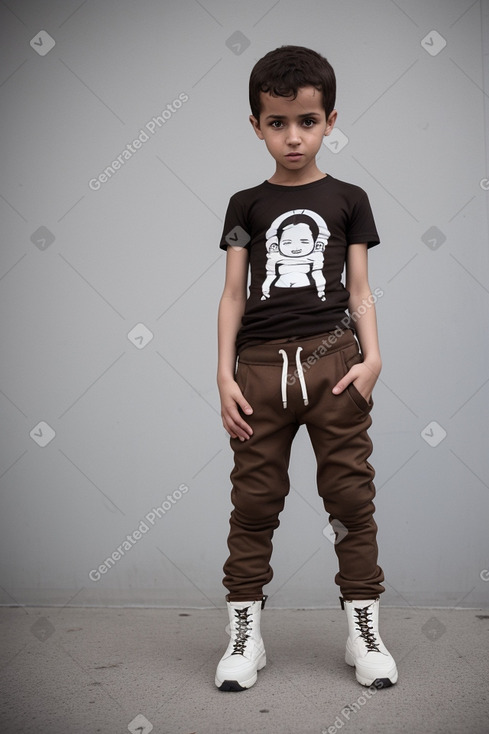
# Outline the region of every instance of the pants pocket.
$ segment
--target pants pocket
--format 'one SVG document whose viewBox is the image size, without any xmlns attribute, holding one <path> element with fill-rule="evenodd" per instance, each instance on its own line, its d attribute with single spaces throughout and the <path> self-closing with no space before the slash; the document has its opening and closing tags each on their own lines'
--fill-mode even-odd
<svg viewBox="0 0 489 734">
<path fill-rule="evenodd" d="M 358 390 L 353 383 L 350 383 L 346 389 L 346 391 L 357 408 L 364 413 L 369 413 L 373 406 L 373 401 L 372 397 L 367 401 L 365 397 Z M 345 370 L 345 374 L 356 364 L 363 363 L 363 358 L 356 345 L 341 350 L 341 355 Z"/>
<path fill-rule="evenodd" d="M 244 396 L 248 380 L 249 366 L 239 360 L 238 361 L 237 367 L 235 375 L 235 380 Z"/>
</svg>

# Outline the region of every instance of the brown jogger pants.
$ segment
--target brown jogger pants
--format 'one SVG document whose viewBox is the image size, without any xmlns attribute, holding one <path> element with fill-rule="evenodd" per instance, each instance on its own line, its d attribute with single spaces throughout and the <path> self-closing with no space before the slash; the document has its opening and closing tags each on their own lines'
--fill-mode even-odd
<svg viewBox="0 0 489 734">
<path fill-rule="evenodd" d="M 253 435 L 249 440 L 230 439 L 236 461 L 231 475 L 232 487 L 231 498 L 234 508 L 231 514 L 228 544 L 230 554 L 224 566 L 223 584 L 228 590 L 227 601 L 249 601 L 263 598 L 263 586 L 272 580 L 273 572 L 270 565 L 273 532 L 279 525 L 279 516 L 290 488 L 288 473 L 291 444 L 300 425 L 306 425 L 317 461 L 317 488 L 333 528 L 341 528 L 334 546 L 340 568 L 334 579 L 345 600 L 375 599 L 383 590 L 383 570 L 377 565 L 377 526 L 373 518 L 375 489 L 373 482 L 374 470 L 368 461 L 373 446 L 366 430 L 371 426 L 370 411 L 372 407 L 352 384 L 338 396 L 331 390 L 353 365 L 363 360 L 352 330 L 339 330 L 310 338 L 271 342 L 243 349 L 239 357 L 236 379 L 244 395 L 253 408 L 253 414 L 243 418 L 253 427 Z"/>
</svg>

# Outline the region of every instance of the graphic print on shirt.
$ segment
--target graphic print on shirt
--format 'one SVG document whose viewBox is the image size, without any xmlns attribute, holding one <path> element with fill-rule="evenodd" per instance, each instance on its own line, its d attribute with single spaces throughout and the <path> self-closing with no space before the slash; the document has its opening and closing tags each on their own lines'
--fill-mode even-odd
<svg viewBox="0 0 489 734">
<path fill-rule="evenodd" d="M 295 209 L 284 213 L 275 219 L 266 234 L 266 245 L 267 253 L 266 276 L 262 286 L 262 301 L 270 298 L 270 286 L 285 288 L 302 287 L 312 285 L 316 286 L 318 296 L 322 301 L 326 300 L 325 292 L 326 282 L 323 271 L 324 253 L 330 234 L 324 219 L 314 211 L 306 209 Z"/>
</svg>

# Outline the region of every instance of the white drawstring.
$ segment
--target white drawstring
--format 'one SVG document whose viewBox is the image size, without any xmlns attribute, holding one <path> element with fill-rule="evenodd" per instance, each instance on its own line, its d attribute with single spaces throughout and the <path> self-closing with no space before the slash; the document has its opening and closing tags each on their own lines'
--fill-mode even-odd
<svg viewBox="0 0 489 734">
<path fill-rule="evenodd" d="M 282 374 L 281 387 L 283 407 L 285 410 L 287 407 L 287 387 L 288 365 L 288 357 L 286 351 L 280 348 L 279 354 L 281 354 L 283 359 Z"/>
<path fill-rule="evenodd" d="M 282 400 L 284 410 L 287 408 L 287 389 L 288 367 L 288 357 L 286 352 L 284 349 L 280 349 L 278 353 L 282 355 L 283 360 L 281 386 Z M 300 358 L 300 354 L 303 348 L 299 346 L 296 351 L 296 362 L 297 374 L 301 387 L 302 395 L 305 407 L 309 404 L 305 379 L 302 364 Z"/>
<path fill-rule="evenodd" d="M 308 398 L 305 380 L 302 364 L 300 358 L 300 352 L 302 351 L 302 347 L 298 347 L 296 354 L 296 359 L 297 373 L 299 378 L 300 386 L 301 384 L 302 396 L 304 401 L 304 405 L 307 406 L 309 401 L 308 402 Z"/>
</svg>

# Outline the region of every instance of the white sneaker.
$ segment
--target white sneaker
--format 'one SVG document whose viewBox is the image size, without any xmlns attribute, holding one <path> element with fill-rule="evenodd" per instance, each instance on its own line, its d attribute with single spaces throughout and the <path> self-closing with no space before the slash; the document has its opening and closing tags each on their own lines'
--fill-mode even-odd
<svg viewBox="0 0 489 734">
<path fill-rule="evenodd" d="M 384 688 L 394 685 L 398 679 L 398 673 L 395 661 L 383 643 L 378 630 L 380 599 L 353 601 L 344 600 L 340 597 L 341 604 L 347 615 L 349 633 L 346 645 L 345 662 L 349 665 L 355 667 L 356 678 L 359 683 L 366 686 L 374 685 L 378 688 Z"/>
<path fill-rule="evenodd" d="M 266 664 L 266 654 L 260 630 L 260 617 L 266 598 L 261 601 L 239 602 L 227 602 L 230 624 L 230 640 L 226 650 L 218 665 L 215 678 L 215 684 L 221 691 L 239 691 L 249 688 L 254 685 L 257 679 L 257 671 L 261 670 Z"/>
</svg>

